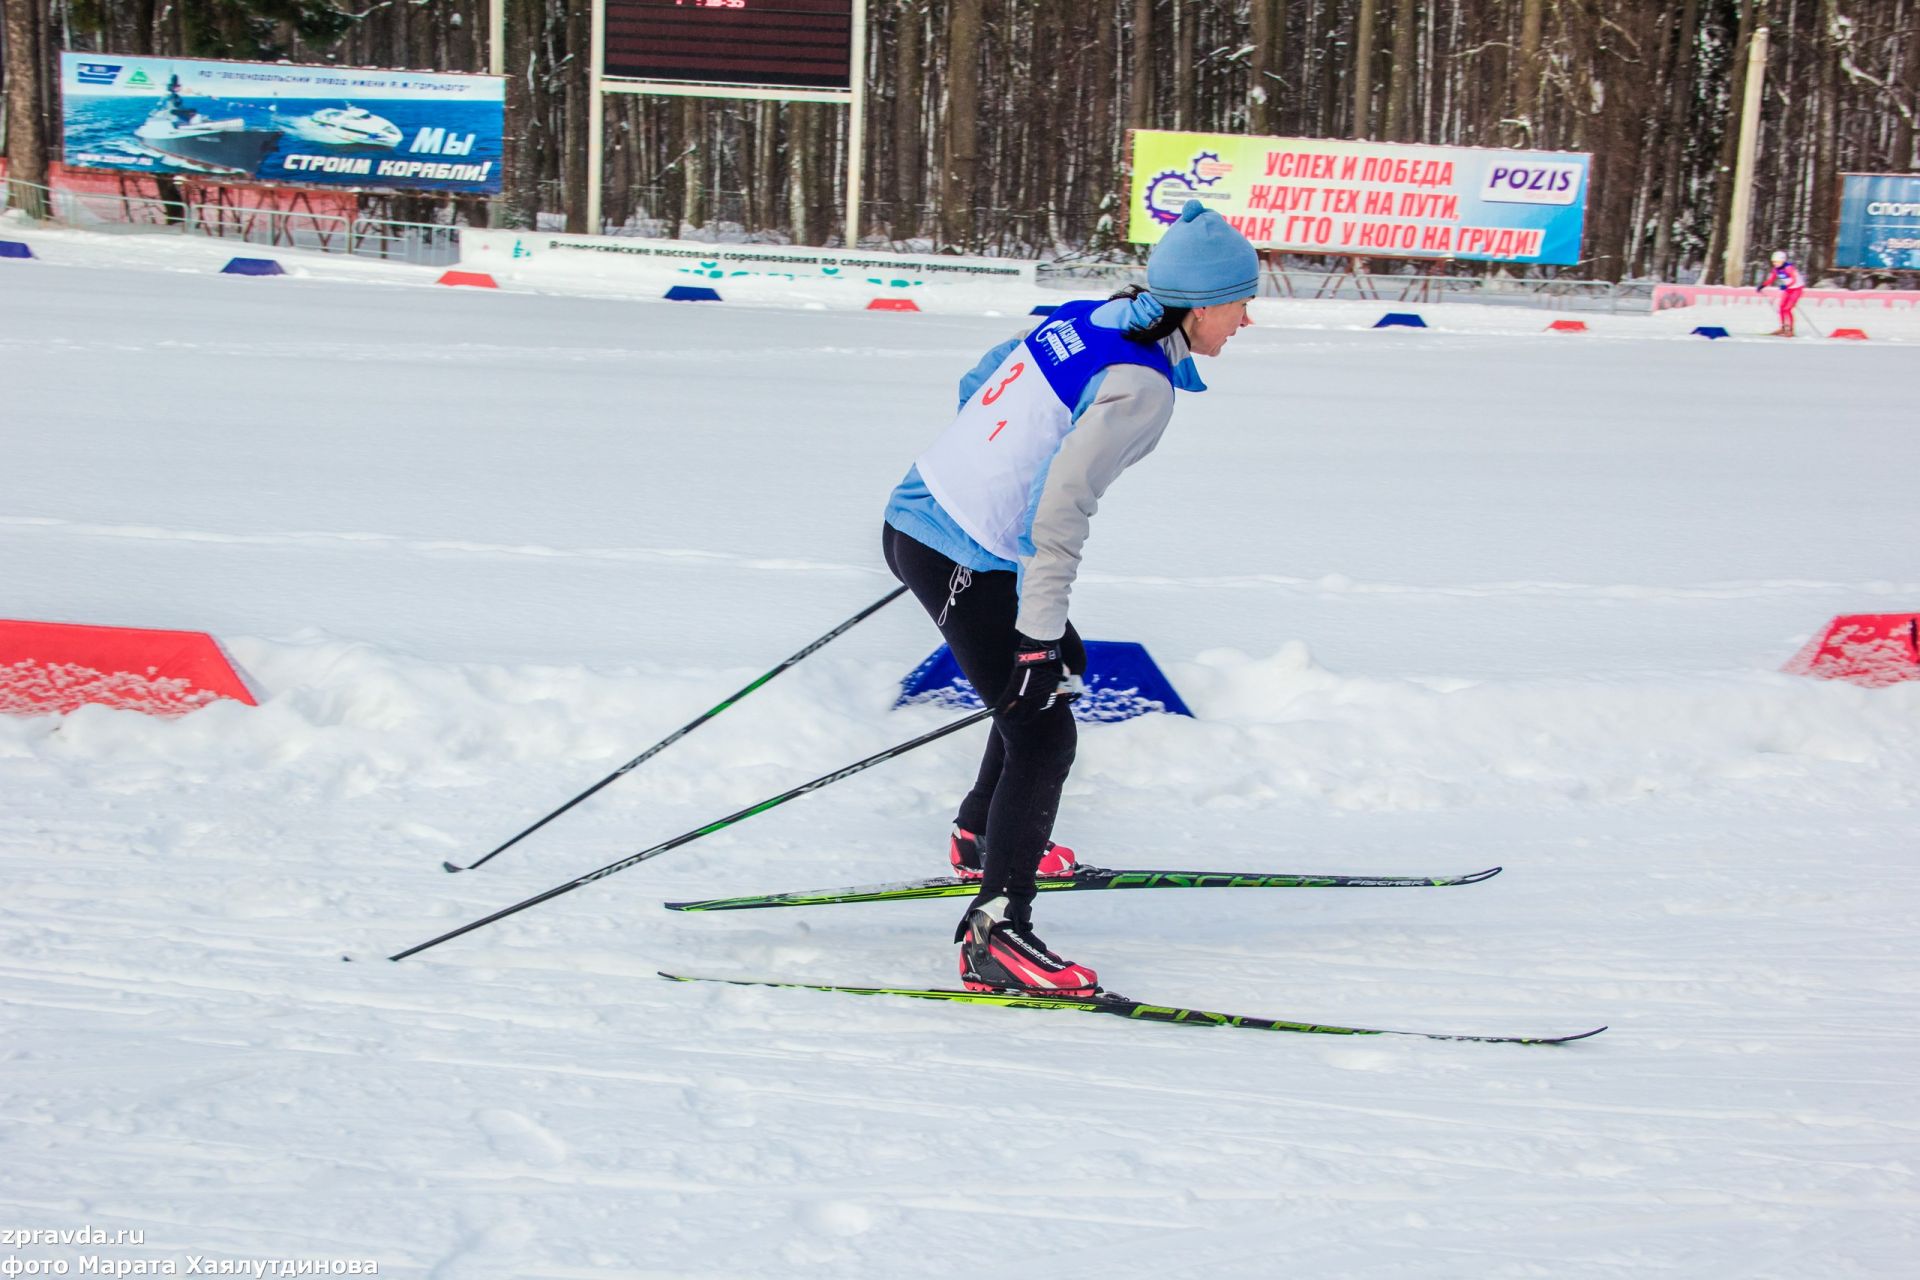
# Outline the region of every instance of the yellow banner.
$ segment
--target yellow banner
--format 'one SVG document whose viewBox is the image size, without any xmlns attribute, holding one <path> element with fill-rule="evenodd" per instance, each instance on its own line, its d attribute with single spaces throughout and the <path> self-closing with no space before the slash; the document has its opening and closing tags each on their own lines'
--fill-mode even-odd
<svg viewBox="0 0 1920 1280">
<path fill-rule="evenodd" d="M 1155 243 L 1189 200 L 1198 200 L 1220 213 L 1258 246 L 1290 252 L 1568 264 L 1579 262 L 1590 161 L 1585 153 L 1522 151 L 1317 139 L 1281 138 L 1134 130 L 1129 238 L 1138 243 Z"/>
</svg>

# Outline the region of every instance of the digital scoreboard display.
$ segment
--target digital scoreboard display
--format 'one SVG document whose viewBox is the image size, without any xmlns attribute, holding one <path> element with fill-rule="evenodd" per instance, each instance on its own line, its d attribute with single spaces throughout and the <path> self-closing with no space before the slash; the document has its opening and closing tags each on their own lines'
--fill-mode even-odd
<svg viewBox="0 0 1920 1280">
<path fill-rule="evenodd" d="M 620 78 L 819 89 L 850 89 L 853 0 L 606 0 L 605 76 Z"/>
</svg>

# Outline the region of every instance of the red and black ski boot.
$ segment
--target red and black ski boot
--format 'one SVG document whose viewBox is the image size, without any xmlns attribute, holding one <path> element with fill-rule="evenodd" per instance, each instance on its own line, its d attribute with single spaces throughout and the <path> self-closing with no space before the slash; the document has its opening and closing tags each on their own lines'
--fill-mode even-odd
<svg viewBox="0 0 1920 1280">
<path fill-rule="evenodd" d="M 963 880 L 977 880 L 982 879 L 984 864 L 980 837 L 955 825 L 951 832 L 949 856 L 954 875 Z M 1042 855 L 1036 875 L 1043 878 L 1071 878 L 1076 872 L 1078 864 L 1074 850 L 1049 841 Z"/>
<path fill-rule="evenodd" d="M 970 908 L 955 935 L 960 945 L 959 970 L 963 986 L 968 990 L 1032 992 L 1058 996 L 1091 997 L 1099 992 L 1097 973 L 1086 966 L 1073 964 L 1054 953 L 1035 935 L 1028 921 L 1009 919 L 1011 910 L 1008 898 L 996 897 Z"/>
</svg>

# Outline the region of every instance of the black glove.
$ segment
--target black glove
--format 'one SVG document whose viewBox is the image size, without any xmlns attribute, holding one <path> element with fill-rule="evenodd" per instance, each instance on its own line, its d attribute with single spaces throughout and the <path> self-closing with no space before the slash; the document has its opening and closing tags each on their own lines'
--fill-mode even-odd
<svg viewBox="0 0 1920 1280">
<path fill-rule="evenodd" d="M 1756 286 L 1756 292 L 1764 292 L 1767 286 L 1763 283 Z"/>
<path fill-rule="evenodd" d="M 1025 724 L 1043 714 L 1062 698 L 1062 686 L 1068 674 L 1060 640 L 1037 641 L 1016 632 L 1014 666 L 1008 685 L 993 705 L 995 712 L 1010 723 Z"/>
</svg>

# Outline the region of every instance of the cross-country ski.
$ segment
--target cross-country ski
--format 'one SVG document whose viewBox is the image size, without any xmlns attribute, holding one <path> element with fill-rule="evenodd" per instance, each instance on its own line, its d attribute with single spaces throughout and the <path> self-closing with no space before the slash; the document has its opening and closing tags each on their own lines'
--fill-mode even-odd
<svg viewBox="0 0 1920 1280">
<path fill-rule="evenodd" d="M 1111 869 L 1077 864 L 1071 875 L 1037 878 L 1035 888 L 1039 894 L 1114 890 L 1198 888 L 1225 889 L 1282 888 L 1386 888 L 1449 887 L 1482 883 L 1502 871 L 1499 866 L 1461 875 L 1432 877 L 1183 870 Z M 794 891 L 663 903 L 668 911 L 697 912 L 922 900 L 975 896 L 979 881 L 949 876 L 844 888 Z"/>
<path fill-rule="evenodd" d="M 660 977 L 677 982 L 706 982 L 749 987 L 764 987 L 857 995 L 873 995 L 1002 1008 L 1097 1013 L 1145 1022 L 1341 1036 L 1400 1036 L 1433 1040 L 1538 1045 L 1559 1045 L 1586 1039 L 1607 1030 L 1606 1026 L 1558 1036 L 1464 1034 L 1384 1029 L 1293 1021 L 1148 1003 L 1103 991 L 1085 997 L 1053 996 L 1033 990 L 999 990 L 985 991 L 831 984 L 683 975 L 661 971 Z"/>
</svg>

